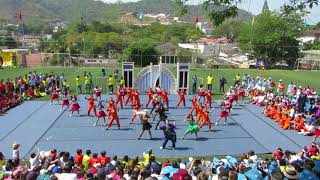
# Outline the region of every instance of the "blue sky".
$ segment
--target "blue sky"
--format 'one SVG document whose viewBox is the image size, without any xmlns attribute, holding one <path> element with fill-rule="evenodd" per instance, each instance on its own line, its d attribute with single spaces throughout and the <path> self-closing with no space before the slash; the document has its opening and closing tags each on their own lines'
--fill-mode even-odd
<svg viewBox="0 0 320 180">
<path fill-rule="evenodd" d="M 248 10 L 254 14 L 259 14 L 261 11 L 265 0 L 246 0 L 242 0 L 242 2 L 239 6 L 239 8 L 246 10 Z M 310 14 L 305 18 L 307 23 L 310 24 L 315 24 L 319 22 L 320 22 L 320 6 L 317 6 L 312 9 Z M 272 10 L 279 9 L 280 6 L 286 2 L 288 2 L 288 0 L 267 0 L 269 5 L 269 8 Z M 120 0 L 102 0 L 102 1 L 112 3 L 117 2 Z M 204 0 L 190 0 L 191 3 L 198 3 Z M 123 2 L 135 2 L 140 0 L 121 0 Z"/>
</svg>

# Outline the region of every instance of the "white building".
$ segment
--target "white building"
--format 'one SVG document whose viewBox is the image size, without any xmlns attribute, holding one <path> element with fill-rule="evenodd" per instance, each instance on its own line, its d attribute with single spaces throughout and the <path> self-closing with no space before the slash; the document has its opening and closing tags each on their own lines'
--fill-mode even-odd
<svg viewBox="0 0 320 180">
<path fill-rule="evenodd" d="M 208 37 L 212 36 L 212 32 L 213 30 L 208 23 L 209 22 L 197 22 L 196 25 L 196 27 L 200 30 Z"/>
<path fill-rule="evenodd" d="M 299 38 L 299 39 L 302 43 L 306 43 L 310 42 L 313 43 L 315 41 L 320 40 L 320 30 L 307 30 L 304 35 L 303 37 Z"/>
</svg>

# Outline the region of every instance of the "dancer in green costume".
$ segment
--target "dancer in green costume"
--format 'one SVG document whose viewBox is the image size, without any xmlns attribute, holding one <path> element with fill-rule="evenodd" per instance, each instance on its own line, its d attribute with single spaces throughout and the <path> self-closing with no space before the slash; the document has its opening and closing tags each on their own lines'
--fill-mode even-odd
<svg viewBox="0 0 320 180">
<path fill-rule="evenodd" d="M 197 140 L 198 137 L 199 127 L 197 123 L 194 120 L 192 115 L 188 115 L 187 118 L 188 123 L 188 127 L 182 138 L 183 140 L 187 134 L 192 134 L 194 133 L 196 137 Z"/>
</svg>

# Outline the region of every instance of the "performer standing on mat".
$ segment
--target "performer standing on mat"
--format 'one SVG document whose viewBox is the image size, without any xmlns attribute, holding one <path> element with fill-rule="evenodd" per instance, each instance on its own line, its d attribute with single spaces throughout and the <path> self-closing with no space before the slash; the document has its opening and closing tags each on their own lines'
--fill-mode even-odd
<svg viewBox="0 0 320 180">
<path fill-rule="evenodd" d="M 198 125 L 194 120 L 192 115 L 189 114 L 187 118 L 188 126 L 188 127 L 183 136 L 181 139 L 184 139 L 186 135 L 191 134 L 195 134 L 197 140 L 198 138 L 199 127 Z"/>
<path fill-rule="evenodd" d="M 56 100 L 59 105 L 59 99 L 58 92 L 54 89 L 56 88 L 53 88 L 51 94 L 51 98 L 50 96 L 51 100 L 51 105 L 53 105 L 53 101 L 55 101 Z"/>
<path fill-rule="evenodd" d="M 121 91 L 120 86 L 118 86 L 118 90 L 115 92 L 116 98 L 116 104 L 117 106 L 120 102 L 120 106 L 122 110 L 123 108 L 123 98 L 122 100 L 123 96 L 123 93 Z"/>
<path fill-rule="evenodd" d="M 69 104 L 70 104 L 68 95 L 67 94 L 63 94 L 61 95 L 62 97 L 62 103 L 60 111 L 62 111 L 64 107 L 65 106 L 66 106 L 68 110 L 69 106 Z"/>
<path fill-rule="evenodd" d="M 185 94 L 187 94 L 183 91 L 185 90 L 179 89 L 181 90 L 178 90 L 179 99 L 177 103 L 176 108 L 178 108 L 180 106 L 181 102 L 182 102 L 185 108 L 186 104 Z"/>
<path fill-rule="evenodd" d="M 97 100 L 99 97 L 101 101 L 101 95 L 102 89 L 100 87 L 96 86 L 94 89 L 95 95 Z"/>
<path fill-rule="evenodd" d="M 131 101 L 131 106 L 134 111 L 134 112 L 131 118 L 130 123 L 131 125 L 133 123 L 137 115 L 137 112 L 140 110 L 141 106 L 139 102 L 136 98 L 133 98 L 132 103 Z"/>
<path fill-rule="evenodd" d="M 209 108 L 212 108 L 212 95 L 213 95 L 211 90 L 208 90 L 205 94 L 206 98 L 205 103 L 204 102 L 205 106 L 209 105 Z"/>
<path fill-rule="evenodd" d="M 162 140 L 163 138 L 163 143 L 161 147 L 159 148 L 161 149 L 165 149 L 166 147 L 166 143 L 167 145 L 168 141 L 171 141 L 172 143 L 172 147 L 173 151 L 175 149 L 176 139 L 176 132 L 175 134 L 176 123 L 172 124 L 168 121 L 170 120 L 166 120 L 164 125 L 162 125 L 161 130 L 163 130 L 163 135 Z"/>
<path fill-rule="evenodd" d="M 70 118 L 73 114 L 75 110 L 76 111 L 78 112 L 78 116 L 80 116 L 79 110 L 80 112 L 80 107 L 77 101 L 77 97 L 78 96 L 74 95 L 70 97 L 71 101 L 72 101 L 72 105 L 70 111 L 71 111 Z"/>
<path fill-rule="evenodd" d="M 146 107 L 146 109 L 153 98 L 154 90 L 153 92 L 152 88 L 148 88 L 150 89 L 146 90 L 146 92 L 148 99 L 147 97 Z"/>
<path fill-rule="evenodd" d="M 203 104 L 205 102 L 206 92 L 204 87 L 202 86 L 204 85 L 200 85 L 198 94 L 199 96 L 199 101 L 200 103 L 202 98 L 203 100 Z"/>
<path fill-rule="evenodd" d="M 157 130 L 159 125 L 160 125 L 160 123 L 165 121 L 167 119 L 167 115 L 165 113 L 166 109 L 165 109 L 163 104 L 160 100 L 156 108 L 155 113 L 153 120 L 153 122 L 157 114 L 159 114 L 159 120 L 155 128 L 155 130 Z"/>
<path fill-rule="evenodd" d="M 221 119 L 224 118 L 225 122 L 224 121 L 224 125 L 226 125 L 228 114 L 229 116 L 228 107 L 225 102 L 222 102 L 220 106 L 220 107 L 222 110 L 219 115 L 218 121 L 217 121 L 215 125 L 218 125 Z"/>
<path fill-rule="evenodd" d="M 109 121 L 108 125 L 106 129 L 107 131 L 112 125 L 114 120 L 116 120 L 117 125 L 118 129 L 120 129 L 120 125 L 119 118 L 117 113 L 118 111 L 116 107 L 115 107 L 113 102 L 113 106 L 109 107 L 108 106 L 108 111 Z"/>
<path fill-rule="evenodd" d="M 100 118 L 103 118 L 105 127 L 107 125 L 105 117 L 106 117 L 106 114 L 103 109 L 104 107 L 101 102 L 99 102 L 98 107 L 98 112 L 96 118 L 97 118 L 95 124 L 92 126 L 97 126 L 98 122 Z"/>
<path fill-rule="evenodd" d="M 142 127 L 142 131 L 139 136 L 138 139 L 139 140 L 140 140 L 145 131 L 149 131 L 148 132 L 150 136 L 150 139 L 152 139 L 152 137 L 151 130 L 149 130 L 153 127 L 152 126 L 148 121 L 148 120 L 150 117 L 148 114 L 148 110 L 143 110 L 145 111 L 141 111 L 137 112 L 137 115 L 139 115 L 141 120 Z"/>
<path fill-rule="evenodd" d="M 93 96 L 93 95 L 88 96 L 90 97 L 86 97 L 84 98 L 88 101 L 87 116 L 91 116 L 90 115 L 92 109 L 94 113 L 94 116 L 96 116 L 96 109 L 95 100 L 96 100 Z"/>
</svg>

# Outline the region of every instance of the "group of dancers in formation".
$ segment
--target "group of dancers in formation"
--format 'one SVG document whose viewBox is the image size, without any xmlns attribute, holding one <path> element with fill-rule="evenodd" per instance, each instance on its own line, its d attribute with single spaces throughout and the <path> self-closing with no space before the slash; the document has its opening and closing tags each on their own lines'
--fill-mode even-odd
<svg viewBox="0 0 320 180">
<path fill-rule="evenodd" d="M 138 117 L 142 126 L 142 130 L 138 137 L 139 141 L 142 137 L 145 131 L 148 131 L 151 140 L 152 139 L 152 135 L 151 131 L 152 127 L 151 123 L 158 117 L 158 120 L 155 127 L 155 130 L 159 129 L 163 131 L 163 143 L 162 148 L 165 148 L 168 141 L 172 141 L 172 147 L 175 148 L 176 136 L 175 130 L 176 126 L 175 120 L 170 122 L 166 112 L 173 108 L 180 108 L 182 107 L 186 108 L 186 91 L 182 90 L 178 90 L 177 93 L 179 97 L 175 107 L 171 107 L 169 103 L 169 95 L 167 91 L 161 88 L 149 89 L 144 92 L 147 97 L 144 108 L 140 98 L 140 92 L 135 89 L 118 87 L 114 94 L 115 96 L 104 101 L 101 99 L 102 89 L 97 86 L 92 94 L 84 98 L 88 101 L 87 116 L 91 116 L 92 110 L 96 119 L 94 126 L 97 126 L 98 122 L 102 119 L 107 131 L 113 124 L 116 121 L 117 128 L 120 129 L 120 124 L 118 112 L 126 105 L 130 105 L 133 113 L 130 119 L 130 124 L 134 123 L 136 118 Z M 213 94 L 211 90 L 207 90 L 201 86 L 198 95 L 193 96 L 190 100 L 192 105 L 186 116 L 184 121 L 188 123 L 188 127 L 182 137 L 183 140 L 188 134 L 194 134 L 198 139 L 198 132 L 207 124 L 210 132 L 212 129 L 212 124 L 210 115 L 215 109 L 213 106 Z M 224 119 L 224 125 L 226 125 L 228 117 L 234 103 L 238 103 L 238 99 L 242 99 L 244 96 L 244 92 L 240 85 L 227 91 L 224 97 L 224 100 L 219 103 L 220 113 L 216 122 L 215 125 L 218 125 L 221 119 Z M 68 95 L 67 93 L 56 90 L 51 92 L 51 103 L 57 102 L 59 105 L 59 99 L 62 100 L 61 110 L 66 109 L 71 111 L 70 117 L 76 112 L 80 117 L 80 106 L 76 95 Z"/>
</svg>

